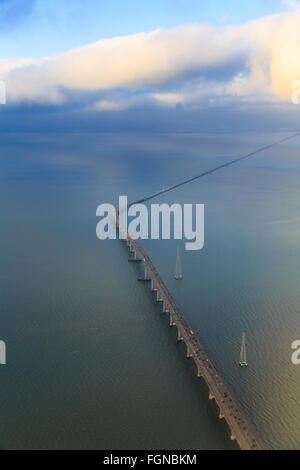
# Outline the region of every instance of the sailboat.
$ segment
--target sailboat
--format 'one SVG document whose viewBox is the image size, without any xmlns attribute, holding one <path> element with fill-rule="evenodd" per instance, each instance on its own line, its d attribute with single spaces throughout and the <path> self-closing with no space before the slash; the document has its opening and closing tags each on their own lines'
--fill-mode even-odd
<svg viewBox="0 0 300 470">
<path fill-rule="evenodd" d="M 174 278 L 177 280 L 182 280 L 183 276 L 182 275 L 181 265 L 180 254 L 180 249 L 181 248 L 177 247 L 177 251 L 176 264 L 175 274 Z"/>
<path fill-rule="evenodd" d="M 246 352 L 246 335 L 244 332 L 242 335 L 242 341 L 240 354 L 240 358 L 239 365 L 242 367 L 246 367 L 248 366 Z"/>
</svg>

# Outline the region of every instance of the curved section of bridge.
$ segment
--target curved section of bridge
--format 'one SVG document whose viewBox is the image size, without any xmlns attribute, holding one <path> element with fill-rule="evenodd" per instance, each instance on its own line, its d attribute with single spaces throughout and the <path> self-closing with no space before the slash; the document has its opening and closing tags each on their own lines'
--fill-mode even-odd
<svg viewBox="0 0 300 470">
<path fill-rule="evenodd" d="M 263 448 L 258 438 L 252 425 L 247 417 L 234 397 L 233 394 L 203 346 L 171 294 L 149 256 L 139 242 L 133 239 L 127 234 L 126 242 L 132 255 L 129 261 L 143 263 L 145 276 L 139 279 L 139 281 L 150 283 L 152 291 L 156 294 L 156 301 L 162 303 L 163 312 L 169 314 L 170 326 L 176 326 L 178 331 L 178 340 L 185 343 L 187 351 L 187 357 L 192 359 L 196 365 L 198 377 L 204 379 L 209 391 L 209 400 L 215 400 L 219 408 L 219 419 L 225 419 L 230 430 L 231 434 L 231 439 L 236 441 L 241 450 L 260 450 Z M 117 218 L 117 225 L 120 231 L 122 229 Z"/>
</svg>

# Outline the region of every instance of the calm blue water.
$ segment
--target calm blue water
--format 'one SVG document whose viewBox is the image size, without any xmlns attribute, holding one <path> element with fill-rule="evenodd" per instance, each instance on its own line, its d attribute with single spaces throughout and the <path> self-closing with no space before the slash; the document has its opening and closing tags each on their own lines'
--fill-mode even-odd
<svg viewBox="0 0 300 470">
<path fill-rule="evenodd" d="M 285 134 L 220 133 L 216 134 L 182 134 L 14 135 L 1 135 L 0 176 L 1 239 L 0 262 L 0 338 L 7 343 L 7 366 L 0 366 L 0 447 L 5 449 L 58 448 L 91 449 L 235 449 L 228 436 L 226 425 L 218 420 L 215 405 L 207 400 L 207 391 L 196 376 L 192 363 L 186 360 L 184 347 L 176 343 L 176 331 L 171 329 L 145 286 L 137 282 L 137 267 L 127 262 L 127 253 L 120 241 L 100 242 L 96 237 L 96 207 L 103 202 L 117 203 L 118 194 L 126 194 L 133 199 L 282 138 Z M 300 368 L 291 364 L 291 342 L 300 338 L 300 177 L 299 137 L 245 161 L 160 197 L 156 202 L 205 203 L 205 248 L 198 252 L 186 252 L 180 242 L 184 279 L 178 283 L 173 279 L 178 241 L 147 241 L 143 243 L 197 333 L 256 426 L 268 448 L 300 448 L 299 408 Z M 249 368 L 241 370 L 237 365 L 242 331 L 246 331 Z"/>
</svg>

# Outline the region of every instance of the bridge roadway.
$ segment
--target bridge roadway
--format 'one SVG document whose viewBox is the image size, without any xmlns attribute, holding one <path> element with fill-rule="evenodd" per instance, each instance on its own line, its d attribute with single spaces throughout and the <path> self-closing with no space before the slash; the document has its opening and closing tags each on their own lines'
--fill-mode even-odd
<svg viewBox="0 0 300 470">
<path fill-rule="evenodd" d="M 296 137 L 300 136 L 299 132 L 295 133 L 297 134 L 293 134 L 281 139 L 278 141 L 265 146 L 255 150 L 245 155 L 241 156 L 217 166 L 217 167 L 208 170 L 200 174 L 183 180 L 169 186 L 161 189 L 151 194 L 130 202 L 128 206 L 145 202 L 165 193 L 173 190 L 181 186 L 185 185 L 201 178 L 212 174 L 220 170 L 228 167 L 241 161 L 249 158 L 274 147 L 284 142 L 295 138 Z"/>
<path fill-rule="evenodd" d="M 220 412 L 219 417 L 225 419 L 231 432 L 231 439 L 236 440 L 241 450 L 255 450 L 262 449 L 263 445 L 259 441 L 251 424 L 236 401 L 231 391 L 197 337 L 163 281 L 148 255 L 138 241 L 134 240 L 127 233 L 127 241 L 134 256 L 134 260 L 143 262 L 145 270 L 145 278 L 142 280 L 151 282 L 152 291 L 156 293 L 158 301 L 162 302 L 164 312 L 169 313 L 170 319 L 170 326 L 176 326 L 178 331 L 178 341 L 184 341 L 187 349 L 187 357 L 193 358 L 198 372 L 198 376 L 204 378 L 209 390 L 209 398 L 215 400 L 219 408 Z M 255 155 L 289 140 L 299 136 L 299 131 L 278 141 L 258 149 L 247 154 L 224 163 L 193 177 L 188 178 L 167 187 L 161 189 L 149 195 L 128 203 L 127 207 L 153 199 L 160 195 L 192 182 L 200 178 L 210 175 L 218 171 Z M 119 230 L 125 231 L 120 225 L 118 208 L 117 212 L 116 223 Z"/>
<path fill-rule="evenodd" d="M 133 256 L 130 261 L 142 262 L 144 266 L 145 277 L 138 280 L 151 283 L 152 292 L 156 293 L 157 302 L 161 302 L 162 306 L 163 312 L 169 314 L 170 322 L 170 326 L 176 326 L 178 331 L 178 341 L 182 341 L 186 344 L 188 358 L 192 358 L 197 368 L 198 376 L 203 378 L 206 383 L 209 390 L 209 400 L 215 400 L 219 408 L 219 419 L 225 419 L 230 430 L 231 434 L 231 439 L 236 441 L 241 450 L 260 450 L 263 448 L 256 435 L 255 431 L 234 397 L 231 391 L 219 372 L 185 317 L 182 311 L 177 304 L 145 250 L 137 240 L 133 240 L 128 233 L 126 242 Z M 117 220 L 117 225 L 120 230 L 119 220 Z"/>
</svg>

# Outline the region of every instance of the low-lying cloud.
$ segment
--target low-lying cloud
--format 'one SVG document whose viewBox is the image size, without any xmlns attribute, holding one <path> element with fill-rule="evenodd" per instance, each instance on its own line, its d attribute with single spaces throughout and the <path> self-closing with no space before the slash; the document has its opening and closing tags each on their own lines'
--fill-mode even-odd
<svg viewBox="0 0 300 470">
<path fill-rule="evenodd" d="M 6 81 L 7 93 L 7 103 L 17 104 L 27 102 L 43 104 L 63 104 L 71 101 L 73 92 L 95 93 L 94 103 L 84 108 L 99 111 L 117 111 L 136 106 L 150 105 L 169 107 L 182 105 L 190 107 L 212 102 L 222 103 L 232 99 L 250 102 L 290 100 L 292 90 L 292 83 L 300 78 L 300 9 L 294 11 L 268 16 L 243 25 L 221 29 L 215 29 L 205 24 L 182 25 L 176 28 L 107 39 L 54 56 L 41 59 L 28 58 L 21 60 L 0 60 L 0 79 Z M 126 90 L 126 96 L 120 98 L 120 90 Z"/>
</svg>

